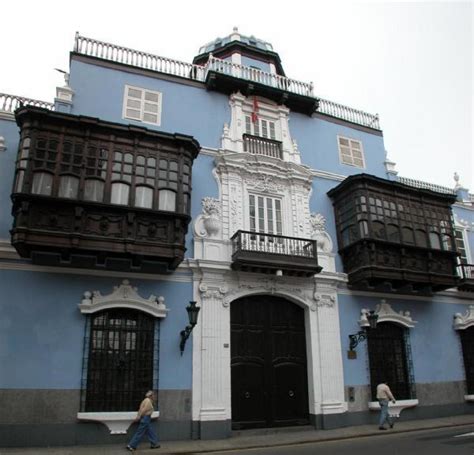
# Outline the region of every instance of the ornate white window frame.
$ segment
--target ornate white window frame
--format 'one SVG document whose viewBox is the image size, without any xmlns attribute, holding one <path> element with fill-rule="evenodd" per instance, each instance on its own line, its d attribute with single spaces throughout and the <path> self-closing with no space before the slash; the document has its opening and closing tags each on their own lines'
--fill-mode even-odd
<svg viewBox="0 0 474 455">
<path fill-rule="evenodd" d="M 128 280 L 124 280 L 120 286 L 115 286 L 113 292 L 103 297 L 99 291 L 92 292 L 88 291 L 84 292 L 84 297 L 78 306 L 81 313 L 86 315 L 113 308 L 129 308 L 144 312 L 156 318 L 164 318 L 169 310 L 165 307 L 163 296 L 158 297 L 151 295 L 146 299 L 142 298 L 137 292 L 137 288 L 131 286 Z M 99 422 L 107 426 L 111 434 L 125 434 L 137 415 L 136 411 L 130 412 L 77 412 L 77 420 Z M 151 417 L 154 419 L 159 417 L 159 411 L 154 411 Z"/>
<path fill-rule="evenodd" d="M 409 329 L 414 328 L 417 322 L 412 319 L 409 311 L 400 311 L 399 313 L 395 312 L 389 303 L 388 304 L 383 298 L 380 303 L 375 308 L 375 312 L 378 316 L 377 323 L 384 322 L 393 322 Z M 406 400 L 397 400 L 395 404 L 389 402 L 389 413 L 391 416 L 398 417 L 403 410 L 409 408 L 417 406 L 419 403 L 419 399 L 410 399 Z M 368 327 L 369 323 L 367 317 L 369 310 L 367 309 L 361 309 L 361 316 L 359 322 L 360 327 Z M 376 401 L 372 401 L 367 404 L 370 411 L 380 411 L 380 404 Z"/>
<path fill-rule="evenodd" d="M 465 330 L 470 327 L 474 326 L 474 305 L 470 305 L 463 316 L 461 313 L 455 313 L 453 319 L 453 328 L 457 331 L 461 330 Z M 465 400 L 470 402 L 474 401 L 474 395 L 464 395 Z"/>
<path fill-rule="evenodd" d="M 223 150 L 243 153 L 243 136 L 246 132 L 246 116 L 251 116 L 255 109 L 255 99 L 258 105 L 256 113 L 259 119 L 263 119 L 275 123 L 275 139 L 282 142 L 283 161 L 288 161 L 300 164 L 301 160 L 299 151 L 296 142 L 291 139 L 289 127 L 289 109 L 283 105 L 279 105 L 272 101 L 261 97 L 245 96 L 238 92 L 233 94 L 229 98 L 229 102 L 231 110 L 231 119 L 230 124 L 224 124 L 221 146 Z"/>
</svg>

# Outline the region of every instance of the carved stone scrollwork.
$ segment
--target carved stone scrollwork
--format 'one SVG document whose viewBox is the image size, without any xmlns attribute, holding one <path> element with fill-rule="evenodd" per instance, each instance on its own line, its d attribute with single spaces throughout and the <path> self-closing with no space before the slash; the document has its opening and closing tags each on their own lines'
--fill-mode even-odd
<svg viewBox="0 0 474 455">
<path fill-rule="evenodd" d="M 318 251 L 325 253 L 330 253 L 333 249 L 333 243 L 331 238 L 326 230 L 326 221 L 323 215 L 319 213 L 311 213 L 310 217 L 311 235 L 317 242 Z"/>
<path fill-rule="evenodd" d="M 324 308 L 322 307 L 332 308 L 334 307 L 336 302 L 336 298 L 334 295 L 324 294 L 320 294 L 315 292 L 313 296 L 313 298 L 315 302 L 311 305 L 311 310 L 315 312 L 317 308 Z"/>
<path fill-rule="evenodd" d="M 0 136 L 0 152 L 5 151 L 6 149 L 5 142 L 5 138 L 2 136 Z"/>
<path fill-rule="evenodd" d="M 398 313 L 394 311 L 389 303 L 382 299 L 380 304 L 376 305 L 375 312 L 378 316 L 377 323 L 384 322 L 394 322 L 408 328 L 413 328 L 417 322 L 412 319 L 410 311 L 405 310 L 405 311 L 402 310 Z M 362 327 L 369 327 L 369 322 L 367 316 L 370 310 L 366 309 L 361 309 L 361 317 L 358 324 Z"/>
<path fill-rule="evenodd" d="M 467 309 L 465 314 L 463 315 L 460 313 L 455 313 L 454 318 L 453 325 L 455 330 L 463 330 L 468 328 L 469 327 L 474 326 L 474 305 L 469 305 L 468 309 Z"/>
<path fill-rule="evenodd" d="M 277 193 L 283 191 L 283 186 L 276 183 L 275 182 L 272 176 L 264 175 L 259 174 L 256 178 L 246 179 L 246 183 L 248 187 L 252 188 L 257 191 L 262 192 L 268 192 Z"/>
<path fill-rule="evenodd" d="M 160 318 L 166 317 L 167 309 L 164 302 L 164 296 L 157 297 L 152 294 L 146 299 L 142 298 L 137 292 L 137 288 L 131 286 L 128 280 L 123 280 L 122 285 L 114 287 L 114 291 L 110 294 L 104 296 L 98 291 L 88 291 L 84 292 L 82 301 L 78 306 L 82 314 L 91 314 L 100 311 L 113 308 L 130 308 L 145 312 L 155 317 Z"/>
<path fill-rule="evenodd" d="M 220 215 L 221 213 L 221 203 L 218 199 L 210 197 L 206 197 L 202 199 L 202 213 L 197 218 L 195 224 L 195 234 L 199 237 L 216 237 L 220 233 L 222 224 Z"/>
<path fill-rule="evenodd" d="M 228 291 L 227 286 L 220 286 L 210 285 L 201 282 L 199 285 L 199 290 L 201 294 L 201 299 L 213 299 L 222 300 L 223 307 L 228 307 L 228 302 L 224 302 L 224 298 Z"/>
</svg>

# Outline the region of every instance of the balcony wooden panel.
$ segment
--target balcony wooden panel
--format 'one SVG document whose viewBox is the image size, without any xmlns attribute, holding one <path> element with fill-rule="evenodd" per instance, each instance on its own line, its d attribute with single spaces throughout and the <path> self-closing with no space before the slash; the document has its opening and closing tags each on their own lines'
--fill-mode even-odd
<svg viewBox="0 0 474 455">
<path fill-rule="evenodd" d="M 185 238 L 190 220 L 189 209 L 192 163 L 199 150 L 197 141 L 188 136 L 163 133 L 128 125 L 115 124 L 92 118 L 52 112 L 44 109 L 28 107 L 19 109 L 16 114 L 21 133 L 16 175 L 12 197 L 14 223 L 11 232 L 12 244 L 21 256 L 40 264 L 138 272 L 166 273 L 175 269 L 184 258 Z M 48 184 L 40 183 L 44 176 Z"/>
<path fill-rule="evenodd" d="M 232 256 L 232 269 L 260 273 L 274 274 L 280 269 L 284 275 L 295 276 L 303 276 L 308 277 L 320 272 L 322 268 L 317 264 L 317 245 L 315 240 L 290 237 L 245 231 L 237 231 L 232 238 L 233 253 Z"/>
<path fill-rule="evenodd" d="M 462 291 L 474 292 L 474 264 L 458 264 L 458 273 L 460 277 L 460 282 L 457 288 Z"/>
<path fill-rule="evenodd" d="M 339 252 L 343 262 L 344 270 L 348 275 L 349 284 L 352 288 L 373 291 L 426 295 L 456 286 L 459 280 L 456 270 L 458 254 L 455 247 L 451 208 L 456 198 L 453 194 L 444 194 L 424 189 L 420 189 L 365 174 L 358 174 L 350 177 L 328 193 L 333 200 L 335 210 L 338 235 Z"/>
</svg>

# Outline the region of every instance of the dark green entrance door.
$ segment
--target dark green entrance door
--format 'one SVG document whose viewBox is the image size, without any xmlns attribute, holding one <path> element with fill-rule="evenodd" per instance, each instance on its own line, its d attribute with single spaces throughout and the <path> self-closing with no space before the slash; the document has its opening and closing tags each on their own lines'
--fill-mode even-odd
<svg viewBox="0 0 474 455">
<path fill-rule="evenodd" d="M 304 324 L 304 309 L 282 298 L 271 296 L 252 296 L 235 300 L 231 305 L 231 364 L 232 396 L 232 419 L 233 429 L 297 425 L 309 423 L 307 379 L 305 325 Z"/>
</svg>

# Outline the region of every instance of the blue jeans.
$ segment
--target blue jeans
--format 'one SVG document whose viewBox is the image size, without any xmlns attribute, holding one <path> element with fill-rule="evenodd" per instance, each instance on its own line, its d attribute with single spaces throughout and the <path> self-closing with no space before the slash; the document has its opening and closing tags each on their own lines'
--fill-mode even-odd
<svg viewBox="0 0 474 455">
<path fill-rule="evenodd" d="M 151 424 L 151 416 L 143 416 L 140 420 L 139 425 L 135 433 L 130 441 L 129 446 L 136 449 L 141 440 L 145 433 L 146 433 L 151 445 L 158 445 L 158 438 L 156 434 L 154 429 Z"/>
<path fill-rule="evenodd" d="M 385 399 L 379 401 L 381 412 L 380 414 L 379 427 L 385 426 L 384 425 L 386 421 L 390 426 L 392 423 L 391 419 L 389 416 L 388 412 L 388 408 L 389 400 Z"/>
</svg>

